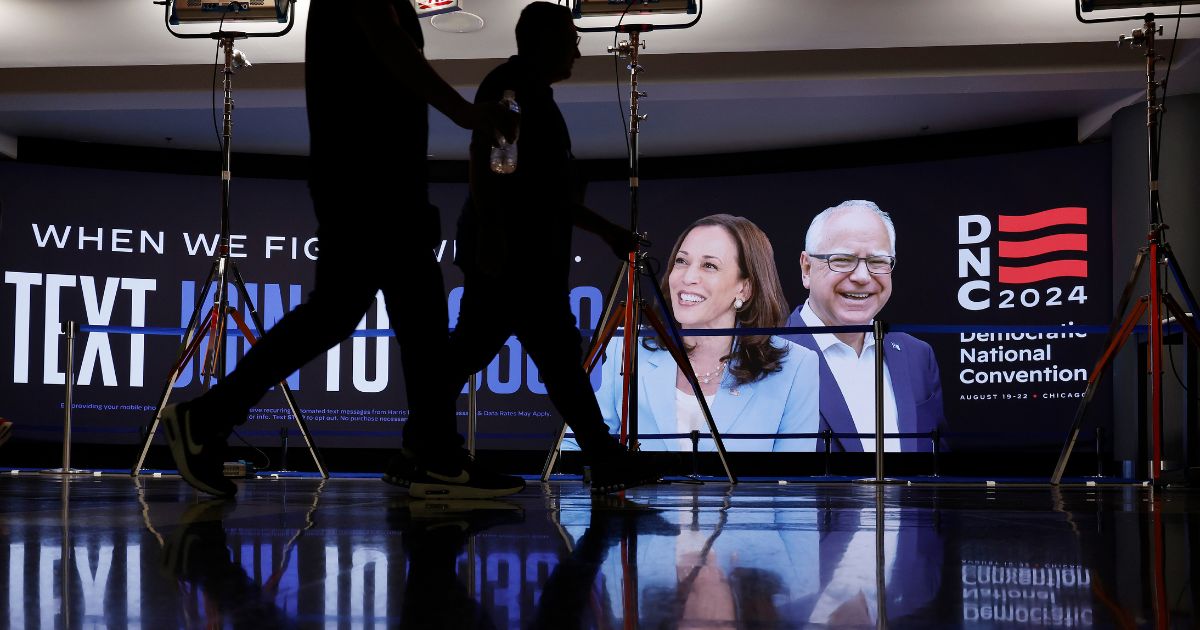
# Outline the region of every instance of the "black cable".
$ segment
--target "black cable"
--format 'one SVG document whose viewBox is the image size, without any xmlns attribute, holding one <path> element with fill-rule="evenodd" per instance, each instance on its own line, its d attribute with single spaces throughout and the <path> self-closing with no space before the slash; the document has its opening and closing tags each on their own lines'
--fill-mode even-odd
<svg viewBox="0 0 1200 630">
<path fill-rule="evenodd" d="M 1162 94 L 1161 103 L 1161 109 L 1157 112 L 1158 120 L 1158 127 L 1156 143 L 1157 150 L 1161 153 L 1162 132 L 1166 109 L 1165 104 L 1169 79 L 1178 42 L 1178 36 L 1182 14 L 1182 8 L 1186 0 L 1181 0 L 1178 10 L 1175 31 L 1172 40 L 1172 49 L 1163 81 L 1161 85 Z"/>
<path fill-rule="evenodd" d="M 258 470 L 266 470 L 270 469 L 271 463 L 270 457 L 263 451 L 257 447 L 251 444 L 235 430 L 231 433 L 235 436 L 244 444 L 257 452 L 264 457 L 266 461 L 265 465 L 258 466 Z"/>
<path fill-rule="evenodd" d="M 647 271 L 651 278 L 657 280 L 661 267 L 661 263 L 657 258 L 646 256 L 645 259 L 645 264 Z"/>
<path fill-rule="evenodd" d="M 216 103 L 217 63 L 222 47 L 222 40 L 218 38 L 216 51 L 214 55 L 213 68 L 213 78 L 211 84 L 211 108 L 212 120 L 218 144 L 218 149 L 223 155 L 224 149 L 224 141 L 217 120 L 216 109 L 217 111 Z M 226 12 L 222 11 L 217 33 L 223 32 L 223 24 Z"/>
<path fill-rule="evenodd" d="M 1182 379 L 1175 364 L 1175 359 L 1172 348 L 1167 344 L 1163 344 L 1166 345 L 1169 357 L 1169 361 L 1174 375 L 1182 390 L 1193 402 L 1200 403 L 1200 398 L 1190 392 L 1187 386 Z"/>
<path fill-rule="evenodd" d="M 1170 75 L 1178 43 L 1178 36 L 1182 14 L 1182 10 L 1185 0 L 1180 1 L 1176 18 L 1176 25 L 1172 40 L 1172 50 L 1168 62 L 1167 67 L 1161 87 L 1162 93 L 1160 108 L 1156 114 L 1158 118 L 1158 125 L 1156 143 L 1156 149 L 1159 155 L 1155 156 L 1157 162 L 1161 155 L 1163 131 L 1166 109 L 1165 104 Z M 1172 372 L 1184 393 L 1188 395 L 1194 402 L 1200 402 L 1200 399 L 1191 393 L 1179 374 L 1175 361 L 1172 348 L 1167 344 L 1167 349 Z M 1159 212 L 1161 217 L 1162 211 L 1160 202 Z"/>
<path fill-rule="evenodd" d="M 620 56 L 618 52 L 618 38 L 620 33 L 619 29 L 628 12 L 636 0 L 626 0 L 626 6 L 621 15 L 614 30 L 613 42 L 614 60 L 614 70 L 618 107 L 622 123 L 622 135 L 625 141 L 627 160 L 633 160 L 631 143 L 629 138 L 628 123 L 625 117 L 625 113 L 624 104 L 622 100 L 621 85 L 621 77 L 619 67 Z"/>
</svg>

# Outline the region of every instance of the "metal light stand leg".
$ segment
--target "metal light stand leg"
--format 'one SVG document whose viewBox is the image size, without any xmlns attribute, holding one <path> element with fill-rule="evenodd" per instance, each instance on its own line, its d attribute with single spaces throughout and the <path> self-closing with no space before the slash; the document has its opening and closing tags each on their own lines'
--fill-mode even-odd
<svg viewBox="0 0 1200 630">
<path fill-rule="evenodd" d="M 1083 398 L 1077 410 L 1066 442 L 1050 481 L 1053 486 L 1060 483 L 1069 457 L 1078 438 L 1085 413 L 1098 388 L 1104 370 L 1114 359 L 1118 350 L 1122 347 L 1141 317 L 1146 311 L 1149 300 L 1148 296 L 1141 296 L 1118 328 L 1111 334 L 1105 350 L 1090 374 Z"/>
<path fill-rule="evenodd" d="M 640 324 L 645 303 L 640 297 L 640 278 L 647 273 L 644 266 L 645 253 L 639 247 L 630 253 L 610 291 L 602 330 L 593 339 L 592 348 L 585 360 L 585 371 L 590 372 L 615 330 L 616 322 L 622 321 L 625 333 L 623 348 L 622 416 L 620 439 L 632 451 L 639 450 L 637 409 L 638 385 L 637 379 Z M 647 115 L 639 113 L 639 99 L 647 95 L 639 90 L 638 77 L 644 69 L 638 62 L 639 50 L 645 46 L 640 40 L 640 33 L 652 29 L 650 25 L 627 25 L 620 30 L 629 34 L 629 40 L 608 48 L 609 52 L 628 57 L 630 74 L 629 173 L 630 227 L 634 235 L 638 233 L 640 173 L 639 147 L 640 123 Z M 726 461 L 724 446 L 686 354 L 672 353 L 681 369 L 693 384 L 730 483 L 738 483 Z M 561 443 L 567 433 L 565 424 L 561 429 L 542 469 L 542 482 L 547 481 L 559 454 Z M 676 343 L 678 335 L 670 336 L 665 326 L 646 308 L 646 314 L 663 341 Z M 615 307 L 615 297 L 623 275 L 626 283 L 626 298 L 623 308 Z"/>
<path fill-rule="evenodd" d="M 599 356 L 598 349 L 602 349 L 614 332 L 618 322 L 623 320 L 626 326 L 625 342 L 623 346 L 625 405 L 626 418 L 630 420 L 630 450 L 637 450 L 634 444 L 636 433 L 636 368 L 637 336 L 630 335 L 629 321 L 636 321 L 632 314 L 640 312 L 653 329 L 691 385 L 699 403 L 715 445 L 723 468 L 730 483 L 736 484 L 737 480 L 728 463 L 726 450 L 689 359 L 683 349 L 683 342 L 674 326 L 668 327 L 653 310 L 642 303 L 639 308 L 618 305 L 607 315 L 585 362 L 585 370 L 589 372 L 594 368 Z M 542 482 L 546 481 L 558 455 L 566 430 L 564 424 L 542 470 Z M 640 278 L 646 271 L 644 264 L 640 261 L 621 270 L 634 272 L 630 281 L 636 288 Z M 650 283 L 655 297 L 666 311 L 666 300 L 652 278 Z M 634 252 L 638 256 L 644 258 L 645 254 Z"/>
<path fill-rule="evenodd" d="M 623 375 L 622 417 L 619 439 L 631 451 L 640 450 L 638 424 L 638 407 L 637 403 L 638 385 L 637 380 L 641 314 L 641 302 L 637 268 L 634 258 L 639 253 L 635 252 L 630 254 L 631 259 L 627 267 L 628 299 L 625 305 L 623 326 L 625 337 L 622 347 Z"/>
<path fill-rule="evenodd" d="M 1115 351 L 1122 346 L 1129 333 L 1124 331 L 1127 326 L 1130 332 L 1145 308 L 1145 296 L 1139 298 L 1136 315 L 1121 319 L 1125 316 L 1148 252 L 1145 247 L 1138 251 L 1130 274 L 1124 287 L 1116 309 L 1116 317 L 1111 323 L 1105 341 L 1105 350 L 1090 374 L 1083 398 L 1077 409 L 1051 479 L 1051 484 L 1056 485 L 1060 483 L 1065 467 L 1080 433 L 1084 417 L 1088 406 L 1097 389 L 1104 370 L 1115 355 Z"/>
<path fill-rule="evenodd" d="M 68 321 L 65 332 L 66 342 L 65 394 L 64 399 L 64 429 L 61 467 L 56 469 L 42 470 L 42 474 L 57 475 L 71 475 L 84 474 L 89 471 L 71 468 L 70 462 L 71 456 L 73 389 L 75 377 L 74 367 L 75 363 L 74 356 L 75 342 L 79 328 L 75 321 Z M 63 562 L 67 563 L 67 556 L 63 555 Z M 64 500 L 64 515 L 66 509 Z"/>
<path fill-rule="evenodd" d="M 290 386 L 284 380 L 279 382 L 279 387 L 298 427 L 314 462 L 323 479 L 328 479 L 329 475 L 322 458 L 313 440 Z M 249 311 L 254 324 L 261 334 L 265 328 L 263 320 L 254 305 L 238 268 L 230 262 L 232 268 L 234 284 L 239 291 L 243 303 Z M 232 313 L 252 343 L 256 340 L 249 332 L 244 330 L 244 323 L 235 309 Z"/>
<path fill-rule="evenodd" d="M 175 383 L 185 367 L 190 361 L 201 338 L 207 329 L 207 323 L 203 329 L 199 327 L 201 314 L 208 288 L 216 274 L 217 266 L 215 262 L 210 268 L 209 274 L 201 285 L 202 289 L 199 294 L 182 339 L 175 365 L 170 373 L 161 393 L 150 425 L 139 450 L 139 455 L 130 473 L 134 478 L 139 475 L 161 420 L 161 412 L 168 402 Z"/>
<path fill-rule="evenodd" d="M 246 38 L 246 33 L 223 32 L 212 34 L 219 42 L 224 53 L 223 76 L 224 107 L 223 111 L 220 233 L 217 256 L 201 291 L 185 332 L 179 358 L 165 385 L 149 429 L 140 449 L 139 456 L 130 473 L 135 477 L 139 475 L 161 420 L 161 413 L 169 400 L 175 383 L 198 349 L 205 336 L 209 338 L 201 363 L 200 373 L 206 384 L 209 375 L 218 380 L 224 376 L 225 370 L 227 316 L 233 316 L 240 329 L 253 342 L 253 337 L 238 312 L 229 306 L 228 286 L 233 283 L 251 314 L 253 322 L 260 332 L 264 330 L 264 325 L 246 289 L 240 273 L 230 258 L 230 210 L 232 111 L 234 106 L 232 94 L 232 76 L 234 72 L 234 40 Z M 280 388 L 322 477 L 328 479 L 328 472 L 306 426 L 299 408 L 289 387 L 284 380 Z M 205 322 L 200 324 L 204 298 L 215 281 L 215 292 L 213 305 Z"/>
<path fill-rule="evenodd" d="M 672 355 L 677 365 L 687 379 L 700 406 L 716 448 L 723 468 L 730 483 L 736 485 L 737 480 L 728 463 L 726 450 L 697 376 L 685 351 L 683 341 L 678 331 L 673 325 L 669 327 L 661 320 L 653 310 L 647 309 L 646 318 Z M 666 311 L 666 300 L 657 284 L 651 283 L 654 294 L 663 310 Z"/>
<path fill-rule="evenodd" d="M 884 337 L 885 327 L 882 321 L 874 320 L 872 333 L 874 345 L 875 409 L 875 478 L 855 480 L 859 483 L 888 484 L 903 483 L 899 480 L 884 478 L 884 454 L 886 449 L 884 434 L 884 381 L 885 377 L 884 366 Z"/>
<path fill-rule="evenodd" d="M 628 290 L 625 327 L 626 340 L 623 357 L 625 370 L 621 440 L 628 445 L 630 451 L 640 450 L 637 411 L 638 332 L 640 327 L 640 308 L 642 304 L 639 293 L 639 266 L 642 254 L 638 249 L 629 254 L 627 273 Z M 620 55 L 623 50 L 629 59 L 628 68 L 630 72 L 629 169 L 630 230 L 636 234 L 639 226 L 640 196 L 640 122 L 647 117 L 639 112 L 639 99 L 647 95 L 639 90 L 639 75 L 645 69 L 638 63 L 639 51 L 644 45 L 636 28 L 631 28 L 628 41 L 609 51 Z"/>
<path fill-rule="evenodd" d="M 1158 103 L 1157 91 L 1160 85 L 1155 79 L 1155 65 L 1158 59 L 1154 44 L 1160 28 L 1155 26 L 1154 14 L 1148 13 L 1142 29 L 1134 30 L 1131 37 L 1121 36 L 1118 42 L 1145 49 L 1146 84 L 1147 188 L 1148 246 L 1138 254 L 1134 270 L 1124 290 L 1117 313 L 1117 319 L 1123 314 L 1145 258 L 1149 258 L 1149 292 L 1139 299 L 1138 317 L 1148 306 L 1150 339 L 1148 345 L 1151 388 L 1150 408 L 1152 449 L 1149 474 L 1153 483 L 1159 483 L 1162 471 L 1162 377 L 1163 323 L 1161 310 L 1165 302 L 1178 307 L 1167 291 L 1167 274 L 1163 273 L 1163 264 L 1176 275 L 1176 283 L 1186 295 L 1189 305 L 1196 304 L 1184 278 L 1175 270 L 1171 250 L 1165 239 L 1159 196 L 1159 167 L 1158 118 L 1163 108 Z M 1111 339 L 1116 322 L 1110 330 L 1110 342 L 1089 381 L 1088 386 L 1051 479 L 1052 484 L 1060 483 L 1066 463 L 1079 433 L 1079 426 L 1100 377 L 1099 372 L 1111 362 L 1115 352 L 1128 336 L 1137 319 L 1129 318 L 1121 329 L 1124 333 L 1119 340 Z M 1178 321 L 1193 324 L 1179 309 Z M 1188 332 L 1192 344 L 1200 344 L 1200 339 Z"/>
<path fill-rule="evenodd" d="M 604 310 L 593 334 L 589 350 L 584 359 L 584 371 L 590 374 L 603 355 L 604 349 L 614 334 L 619 324 L 625 321 L 625 302 L 618 302 L 617 299 L 622 281 L 627 278 L 628 260 L 622 264 L 610 289 Z M 561 453 L 561 444 L 568 430 L 568 425 L 564 422 L 560 427 L 555 442 L 548 454 L 542 470 L 541 482 L 547 482 Z"/>
</svg>

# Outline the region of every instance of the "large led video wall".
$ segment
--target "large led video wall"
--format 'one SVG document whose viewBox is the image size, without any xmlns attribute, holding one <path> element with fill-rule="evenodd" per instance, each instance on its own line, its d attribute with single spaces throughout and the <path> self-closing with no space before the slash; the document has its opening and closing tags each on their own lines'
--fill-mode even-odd
<svg viewBox="0 0 1200 630">
<path fill-rule="evenodd" d="M 1096 145 L 983 157 L 843 169 L 643 181 L 640 228 L 650 233 L 652 266 L 660 275 L 673 270 L 672 246 L 685 228 L 701 217 L 721 213 L 745 217 L 766 234 L 788 312 L 797 310 L 809 299 L 800 262 L 810 221 L 822 210 L 848 199 L 868 199 L 892 215 L 896 236 L 896 263 L 879 318 L 906 334 L 886 336 L 888 429 L 908 436 L 887 442 L 889 450 L 929 450 L 936 427 L 943 447 L 953 450 L 1046 449 L 1060 445 L 1101 346 L 1098 333 L 992 330 L 993 326 L 1108 324 L 1110 313 L 1109 147 Z M 8 163 L 0 165 L 0 313 L 0 415 L 15 421 L 21 439 L 48 441 L 61 439 L 65 367 L 60 322 L 139 329 L 81 334 L 76 344 L 74 438 L 78 442 L 135 443 L 151 416 L 179 351 L 180 338 L 212 265 L 220 216 L 219 178 Z M 783 369 L 750 383 L 734 384 L 724 375 L 711 407 L 730 450 L 817 450 L 824 444 L 812 435 L 828 429 L 839 435 L 834 449 L 871 450 L 860 438 L 863 398 L 873 399 L 873 385 L 843 380 L 837 361 L 820 360 L 830 338 L 792 337 Z M 359 325 L 365 334 L 343 342 L 287 379 L 321 447 L 395 446 L 408 411 L 397 345 L 387 337 L 368 334 L 390 326 L 381 296 Z M 232 256 L 268 326 L 305 299 L 319 247 L 307 187 L 303 181 L 238 178 L 232 182 Z M 560 423 L 536 367 L 512 338 L 479 378 L 480 448 L 547 448 Z M 582 329 L 596 327 L 619 262 L 600 239 L 577 230 L 571 254 L 571 300 Z M 454 225 L 466 191 L 465 184 L 434 184 L 431 200 L 442 209 L 443 240 L 434 251 L 443 269 L 452 325 L 461 299 L 462 275 L 454 265 Z M 641 434 L 678 435 L 676 380 L 642 382 Z M 280 427 L 295 427 L 281 395 L 274 390 L 254 410 L 242 434 L 252 441 L 277 445 Z M 588 204 L 618 223 L 629 220 L 625 181 L 595 181 L 588 187 Z M 519 243 L 527 291 L 538 291 L 538 271 L 548 250 L 542 242 Z M 183 370 L 172 399 L 192 398 L 207 386 L 194 359 Z M 610 355 L 591 380 L 603 397 L 619 374 Z M 229 368 L 249 342 L 234 333 L 227 338 Z M 645 438 L 645 448 L 684 448 L 685 440 Z M 1102 426 L 1110 423 L 1105 395 L 1091 416 Z M 515 293 L 500 309 L 525 309 L 523 296 Z M 665 353 L 642 351 L 643 360 L 660 360 Z M 841 299 L 862 299 L 856 292 L 841 290 Z M 656 371 L 643 365 L 639 379 Z"/>
</svg>

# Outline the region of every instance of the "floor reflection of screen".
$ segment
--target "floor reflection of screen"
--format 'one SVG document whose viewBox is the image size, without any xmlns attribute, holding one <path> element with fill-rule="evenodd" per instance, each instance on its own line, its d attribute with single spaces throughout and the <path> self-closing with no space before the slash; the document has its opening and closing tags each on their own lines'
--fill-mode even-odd
<svg viewBox="0 0 1200 630">
<path fill-rule="evenodd" d="M 1073 627 L 1093 625 L 1091 574 L 1089 568 L 1076 564 L 1009 562 L 963 559 L 961 566 L 961 577 L 963 597 L 963 620 L 973 622 L 990 622 Z"/>
</svg>

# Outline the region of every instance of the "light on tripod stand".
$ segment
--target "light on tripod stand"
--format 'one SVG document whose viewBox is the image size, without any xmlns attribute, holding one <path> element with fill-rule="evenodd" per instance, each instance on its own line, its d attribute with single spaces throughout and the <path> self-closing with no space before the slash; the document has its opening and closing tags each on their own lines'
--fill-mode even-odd
<svg viewBox="0 0 1200 630">
<path fill-rule="evenodd" d="M 1200 4 L 1200 0 L 1075 0 L 1076 19 L 1083 23 L 1095 23 L 1143 19 L 1146 14 L 1112 15 L 1124 9 L 1133 9 L 1144 10 L 1156 7 L 1163 7 L 1178 8 L 1178 13 L 1169 17 L 1186 18 L 1200 17 L 1200 13 L 1193 12 L 1183 13 L 1183 7 Z M 1100 15 L 1096 18 L 1085 18 L 1085 14 Z M 1135 30 L 1135 38 L 1139 34 Z"/>
<path fill-rule="evenodd" d="M 168 22 L 173 25 L 196 22 L 271 21 L 282 23 L 288 22 L 288 12 L 295 0 L 240 0 L 226 1 L 204 0 L 168 0 Z"/>
<path fill-rule="evenodd" d="M 573 0 L 573 12 L 576 18 L 587 16 L 612 16 L 621 15 L 625 13 L 645 15 L 652 14 L 695 14 L 697 10 L 696 0 Z"/>
<path fill-rule="evenodd" d="M 235 48 L 232 52 L 232 62 L 231 69 L 235 72 L 244 68 L 249 68 L 253 65 L 242 51 Z"/>
<path fill-rule="evenodd" d="M 252 65 L 244 53 L 232 47 L 235 40 L 262 37 L 280 37 L 290 32 L 295 23 L 295 0 L 155 0 L 155 4 L 164 6 L 166 28 L 172 36 L 182 39 L 215 39 L 223 53 L 223 126 L 217 131 L 221 142 L 221 190 L 219 246 L 201 295 L 212 295 L 211 307 L 205 304 L 207 298 L 197 301 L 184 333 L 184 340 L 155 410 L 153 421 L 143 438 L 138 457 L 131 471 L 132 477 L 139 475 L 177 380 L 196 358 L 200 366 L 200 374 L 206 383 L 210 375 L 219 379 L 225 370 L 216 367 L 227 365 L 225 340 L 228 321 L 231 317 L 252 344 L 256 341 L 242 314 L 247 311 L 257 331 L 267 330 L 240 272 L 231 257 L 230 204 L 232 115 L 233 111 L 232 78 L 235 71 Z M 285 381 L 278 385 L 323 479 L 329 476 L 304 421 L 302 413 Z M 279 30 L 244 32 L 223 30 L 226 21 L 276 21 L 287 25 Z M 181 32 L 171 27 L 182 22 L 219 22 L 217 32 Z M 240 305 L 234 309 L 229 298 L 234 291 Z M 207 337 L 208 345 L 202 351 L 201 344 Z"/>
<path fill-rule="evenodd" d="M 1082 11 L 1089 12 L 1096 10 L 1140 8 L 1161 6 L 1178 7 L 1181 3 L 1177 0 L 1079 0 Z M 1181 4 L 1194 4 L 1191 2 L 1184 2 Z"/>
</svg>

